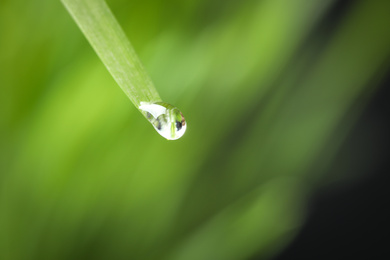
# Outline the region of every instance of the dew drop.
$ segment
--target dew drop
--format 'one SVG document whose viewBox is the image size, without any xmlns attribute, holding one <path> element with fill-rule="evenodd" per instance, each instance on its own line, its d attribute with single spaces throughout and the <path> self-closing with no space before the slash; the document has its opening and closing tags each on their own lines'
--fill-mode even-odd
<svg viewBox="0 0 390 260">
<path fill-rule="evenodd" d="M 162 102 L 150 103 L 145 102 L 141 102 L 139 109 L 144 112 L 146 117 L 160 135 L 169 140 L 175 140 L 180 138 L 185 133 L 187 125 L 185 119 L 180 110 L 173 106 L 167 103 Z"/>
</svg>

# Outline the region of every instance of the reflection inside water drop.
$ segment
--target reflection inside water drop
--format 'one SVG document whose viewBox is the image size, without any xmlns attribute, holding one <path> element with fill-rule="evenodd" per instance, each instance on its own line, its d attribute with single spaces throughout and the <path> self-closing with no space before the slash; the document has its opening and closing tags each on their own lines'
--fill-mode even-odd
<svg viewBox="0 0 390 260">
<path fill-rule="evenodd" d="M 173 106 L 167 103 L 159 102 L 153 103 L 141 102 L 139 109 L 144 112 L 146 117 L 151 123 L 159 134 L 165 138 L 169 140 L 174 140 L 178 139 L 185 133 L 186 129 L 186 123 L 185 119 L 180 110 Z"/>
</svg>

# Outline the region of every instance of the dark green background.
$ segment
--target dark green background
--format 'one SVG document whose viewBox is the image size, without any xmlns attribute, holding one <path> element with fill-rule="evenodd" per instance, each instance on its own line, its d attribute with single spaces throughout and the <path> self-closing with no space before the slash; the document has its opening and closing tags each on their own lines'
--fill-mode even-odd
<svg viewBox="0 0 390 260">
<path fill-rule="evenodd" d="M 207 1 L 178 1 L 112 0 L 107 1 L 134 46 L 157 88 L 163 100 L 180 108 L 188 121 L 187 134 L 177 142 L 164 140 L 132 105 L 108 73 L 60 2 L 51 0 L 34 1 L 0 0 L 0 259 L 159 259 L 212 260 L 247 259 L 252 256 L 268 258 L 276 254 L 292 240 L 305 221 L 307 201 L 318 188 L 325 184 L 358 178 L 352 170 L 328 171 L 339 148 L 383 77 L 388 72 L 390 52 L 389 1 L 356 1 L 336 16 L 329 16 L 337 1 L 287 0 Z"/>
</svg>

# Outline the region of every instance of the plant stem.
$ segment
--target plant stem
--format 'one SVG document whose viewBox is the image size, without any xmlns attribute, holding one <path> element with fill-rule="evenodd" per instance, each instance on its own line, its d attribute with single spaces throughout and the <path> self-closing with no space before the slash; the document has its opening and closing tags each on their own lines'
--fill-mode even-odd
<svg viewBox="0 0 390 260">
<path fill-rule="evenodd" d="M 158 93 L 147 73 L 143 67 L 128 39 L 104 0 L 61 0 L 79 27 L 115 80 L 121 88 L 137 108 L 138 110 L 141 102 L 145 102 L 152 103 L 162 101 Z"/>
</svg>

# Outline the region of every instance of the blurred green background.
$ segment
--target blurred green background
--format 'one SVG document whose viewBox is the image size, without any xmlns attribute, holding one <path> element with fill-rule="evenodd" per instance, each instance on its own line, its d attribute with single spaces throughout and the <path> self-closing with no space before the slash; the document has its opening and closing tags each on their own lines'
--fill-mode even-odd
<svg viewBox="0 0 390 260">
<path fill-rule="evenodd" d="M 312 193 L 323 184 L 356 178 L 351 172 L 333 175 L 327 171 L 349 131 L 389 68 L 390 52 L 389 1 L 356 1 L 342 12 L 335 12 L 336 1 L 291 0 L 198 1 L 107 0 L 109 5 L 134 46 L 164 101 L 179 107 L 186 117 L 188 124 L 187 133 L 178 141 L 165 141 L 134 107 L 113 80 L 59 0 L 26 1 L 14 0 L 0 0 L 0 259 L 160 259 L 211 260 L 248 259 L 255 255 L 260 259 L 270 259 L 291 242 L 305 221 L 306 204 Z"/>
</svg>

